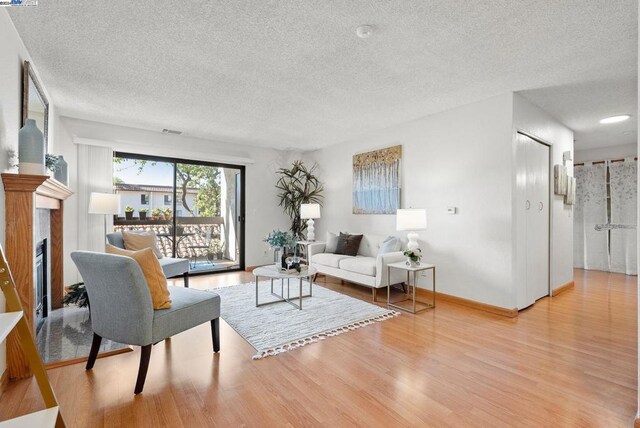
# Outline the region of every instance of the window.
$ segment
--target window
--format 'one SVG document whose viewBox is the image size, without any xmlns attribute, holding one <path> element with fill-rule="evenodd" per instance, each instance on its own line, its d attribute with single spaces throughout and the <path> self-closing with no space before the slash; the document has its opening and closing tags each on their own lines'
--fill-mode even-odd
<svg viewBox="0 0 640 428">
<path fill-rule="evenodd" d="M 167 205 L 171 205 L 172 203 L 172 195 L 164 195 L 164 204 Z"/>
<path fill-rule="evenodd" d="M 177 209 L 176 212 L 176 216 L 180 217 L 181 215 L 182 217 L 182 211 L 181 209 Z"/>
<path fill-rule="evenodd" d="M 148 205 L 149 203 L 149 195 L 147 194 L 142 194 L 141 197 L 141 205 Z"/>
</svg>

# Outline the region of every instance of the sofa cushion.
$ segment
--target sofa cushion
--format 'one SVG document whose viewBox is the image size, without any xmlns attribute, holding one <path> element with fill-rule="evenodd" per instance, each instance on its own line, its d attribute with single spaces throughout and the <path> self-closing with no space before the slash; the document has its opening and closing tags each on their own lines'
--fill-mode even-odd
<svg viewBox="0 0 640 428">
<path fill-rule="evenodd" d="M 134 230 L 130 231 L 122 231 L 122 235 L 126 249 L 132 251 L 138 251 L 147 248 L 151 248 L 158 259 L 160 259 L 164 256 L 157 246 L 157 239 L 156 234 L 152 231 L 143 231 Z"/>
<path fill-rule="evenodd" d="M 181 275 L 189 271 L 189 259 L 164 257 L 158 260 L 166 277 L 169 278 Z"/>
<path fill-rule="evenodd" d="M 338 241 L 338 237 L 335 233 L 329 232 L 327 232 L 326 237 L 326 241 L 325 252 L 330 253 L 335 253 L 336 251 Z"/>
<path fill-rule="evenodd" d="M 376 258 L 372 257 L 356 256 L 358 257 L 352 257 L 340 260 L 339 263 L 339 268 L 343 270 L 370 276 L 376 276 Z"/>
<path fill-rule="evenodd" d="M 384 240 L 380 246 L 378 251 L 378 255 L 380 255 L 392 252 L 400 251 L 401 247 L 401 242 L 399 238 L 390 236 Z"/>
<path fill-rule="evenodd" d="M 350 256 L 357 256 L 358 252 L 363 236 L 362 234 L 356 235 L 352 235 L 340 233 L 337 246 L 335 253 L 338 254 L 344 254 Z"/>
<path fill-rule="evenodd" d="M 318 264 L 332 267 L 339 268 L 339 262 L 344 259 L 349 258 L 349 256 L 337 254 L 327 253 L 320 253 L 312 256 L 311 261 L 314 264 Z"/>
</svg>

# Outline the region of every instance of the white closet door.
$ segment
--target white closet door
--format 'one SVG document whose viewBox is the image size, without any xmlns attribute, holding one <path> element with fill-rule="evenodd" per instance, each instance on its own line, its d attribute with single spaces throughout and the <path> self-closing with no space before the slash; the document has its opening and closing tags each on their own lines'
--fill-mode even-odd
<svg viewBox="0 0 640 428">
<path fill-rule="evenodd" d="M 529 202 L 526 217 L 526 266 L 527 300 L 531 303 L 549 294 L 549 194 L 550 190 L 549 173 L 549 147 L 526 137 L 526 167 L 527 173 L 526 198 Z"/>
</svg>

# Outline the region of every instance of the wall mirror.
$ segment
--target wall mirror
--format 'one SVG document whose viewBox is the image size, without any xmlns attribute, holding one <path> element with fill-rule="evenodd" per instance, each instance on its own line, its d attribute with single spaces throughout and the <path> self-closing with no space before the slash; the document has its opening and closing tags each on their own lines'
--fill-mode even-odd
<svg viewBox="0 0 640 428">
<path fill-rule="evenodd" d="M 48 153 L 48 119 L 49 103 L 36 76 L 32 66 L 28 61 L 24 61 L 23 70 L 23 95 L 22 118 L 22 127 L 25 124 L 27 119 L 34 119 L 39 129 L 43 132 L 44 140 L 45 153 Z"/>
</svg>

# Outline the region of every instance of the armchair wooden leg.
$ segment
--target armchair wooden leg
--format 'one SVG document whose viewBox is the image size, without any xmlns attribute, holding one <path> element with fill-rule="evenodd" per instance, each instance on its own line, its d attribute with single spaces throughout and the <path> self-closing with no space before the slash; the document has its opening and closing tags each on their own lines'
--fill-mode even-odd
<svg viewBox="0 0 640 428">
<path fill-rule="evenodd" d="M 184 281 L 184 286 L 185 288 L 189 288 L 189 272 L 185 272 L 183 275 Z"/>
<path fill-rule="evenodd" d="M 142 346 L 141 351 L 140 363 L 139 368 L 134 394 L 138 394 L 142 392 L 144 385 L 148 369 L 151 354 L 152 346 L 151 344 Z"/>
<path fill-rule="evenodd" d="M 377 288 L 372 288 L 372 294 L 373 302 L 376 302 L 377 294 Z"/>
<path fill-rule="evenodd" d="M 102 339 L 103 338 L 95 333 L 94 332 L 93 337 L 92 345 L 91 347 L 89 356 L 86 365 L 85 369 L 88 370 L 92 369 L 96 360 L 98 354 Z"/>
<path fill-rule="evenodd" d="M 211 320 L 211 328 L 213 347 L 214 353 L 216 353 L 220 351 L 220 335 L 219 318 L 218 318 Z"/>
</svg>

